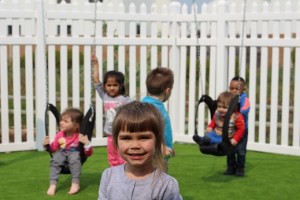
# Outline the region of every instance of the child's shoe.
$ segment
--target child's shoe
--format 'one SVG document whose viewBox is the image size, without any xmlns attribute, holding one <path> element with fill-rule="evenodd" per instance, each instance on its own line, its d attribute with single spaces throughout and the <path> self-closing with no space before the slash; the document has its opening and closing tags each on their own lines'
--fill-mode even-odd
<svg viewBox="0 0 300 200">
<path fill-rule="evenodd" d="M 194 134 L 193 139 L 197 144 L 202 145 L 204 144 L 204 138 L 197 135 L 195 135 Z"/>
<path fill-rule="evenodd" d="M 232 175 L 236 174 L 236 171 L 234 167 L 228 167 L 224 173 L 222 174 L 227 175 Z"/>
<path fill-rule="evenodd" d="M 202 136 L 195 135 L 194 134 L 193 139 L 197 144 L 202 145 L 209 145 L 210 143 L 210 138 L 206 136 L 200 137 Z"/>
<path fill-rule="evenodd" d="M 245 176 L 245 173 L 244 168 L 237 167 L 239 168 L 236 169 L 235 176 L 237 176 L 241 177 Z"/>
<path fill-rule="evenodd" d="M 203 142 L 205 145 L 209 145 L 211 143 L 211 139 L 207 136 L 203 136 L 205 137 L 201 137 L 203 138 Z"/>
</svg>

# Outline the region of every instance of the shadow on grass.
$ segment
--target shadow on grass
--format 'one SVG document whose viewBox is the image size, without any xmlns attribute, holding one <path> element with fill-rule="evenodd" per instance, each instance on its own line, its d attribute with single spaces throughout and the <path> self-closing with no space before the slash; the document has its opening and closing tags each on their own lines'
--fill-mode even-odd
<svg viewBox="0 0 300 200">
<path fill-rule="evenodd" d="M 245 176 L 243 177 L 238 177 L 234 175 L 224 175 L 225 168 L 224 171 L 217 170 L 215 171 L 209 171 L 214 173 L 209 173 L 205 174 L 202 176 L 202 180 L 206 182 L 224 183 L 227 183 L 236 179 L 240 179 L 247 178 L 247 173 L 248 173 L 253 169 L 253 165 L 250 163 L 246 163 L 245 174 Z"/>
<path fill-rule="evenodd" d="M 85 173 L 81 175 L 80 182 L 80 191 L 83 192 L 84 190 L 88 190 L 89 186 L 93 186 L 97 185 L 99 186 L 101 174 L 100 172 L 98 173 Z M 67 190 L 70 188 L 71 184 L 71 178 L 72 180 L 71 174 L 60 174 L 59 181 L 59 182 L 57 185 L 57 191 L 62 191 Z"/>
<path fill-rule="evenodd" d="M 205 175 L 202 178 L 203 181 L 208 182 L 225 183 L 227 183 L 233 180 L 234 180 L 235 177 L 233 176 L 227 176 L 223 175 L 223 171 L 218 171 L 213 174 Z"/>
<path fill-rule="evenodd" d="M 98 172 L 100 173 L 86 173 L 82 176 L 81 183 L 81 189 L 84 190 L 90 186 L 91 185 L 98 185 L 99 187 L 100 182 L 100 178 L 102 174 L 102 173 Z"/>
<path fill-rule="evenodd" d="M 3 162 L 3 159 L 0 163 L 1 166 L 5 166 L 14 165 L 20 162 L 24 163 L 22 162 L 26 161 L 35 160 L 41 158 L 45 157 L 44 156 L 43 152 L 38 152 L 38 153 L 35 151 L 30 152 L 32 153 L 24 152 L 17 152 L 2 154 L 6 156 Z M 14 156 L 9 156 L 10 154 L 14 154 Z"/>
</svg>

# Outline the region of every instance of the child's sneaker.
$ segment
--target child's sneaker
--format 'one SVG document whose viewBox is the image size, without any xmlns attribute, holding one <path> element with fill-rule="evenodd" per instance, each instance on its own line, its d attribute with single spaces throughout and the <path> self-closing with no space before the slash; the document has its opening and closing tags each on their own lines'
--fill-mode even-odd
<svg viewBox="0 0 300 200">
<path fill-rule="evenodd" d="M 245 176 L 245 173 L 244 168 L 237 168 L 235 174 L 236 176 L 240 176 L 241 177 Z"/>
<path fill-rule="evenodd" d="M 202 145 L 204 144 L 204 140 L 203 137 L 197 136 L 199 135 L 195 135 L 194 134 L 193 139 L 197 144 Z"/>
<path fill-rule="evenodd" d="M 235 168 L 231 167 L 228 167 L 224 173 L 222 174 L 227 175 L 232 175 L 236 174 Z"/>
</svg>

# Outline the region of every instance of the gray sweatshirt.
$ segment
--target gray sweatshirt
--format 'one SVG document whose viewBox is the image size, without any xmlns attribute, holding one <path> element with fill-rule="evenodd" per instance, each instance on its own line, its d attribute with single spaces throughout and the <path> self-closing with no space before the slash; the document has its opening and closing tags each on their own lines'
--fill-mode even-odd
<svg viewBox="0 0 300 200">
<path fill-rule="evenodd" d="M 157 175 L 158 171 L 153 172 L 149 177 L 148 175 L 145 179 L 137 180 L 132 180 L 127 177 L 125 173 L 125 164 L 106 169 L 102 174 L 100 183 L 98 200 L 147 200 L 183 200 L 179 192 L 179 187 L 178 182 L 174 178 L 167 174 L 163 172 L 158 176 Z"/>
</svg>

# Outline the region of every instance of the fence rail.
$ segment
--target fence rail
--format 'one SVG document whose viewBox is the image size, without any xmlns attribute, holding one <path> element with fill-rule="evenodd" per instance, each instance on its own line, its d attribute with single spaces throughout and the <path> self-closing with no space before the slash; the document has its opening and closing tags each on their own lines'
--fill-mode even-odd
<svg viewBox="0 0 300 200">
<path fill-rule="evenodd" d="M 300 102 L 300 4 L 296 5 L 297 9 L 291 9 L 291 2 L 287 1 L 283 6 L 276 2 L 272 8 L 266 1 L 261 9 L 254 3 L 247 8 L 244 46 L 241 47 L 243 13 L 234 5 L 229 5 L 223 0 L 209 7 L 205 4 L 201 7 L 197 6 L 197 13 L 188 13 L 187 5 L 174 2 L 163 6 L 158 14 L 156 5 L 152 5 L 150 13 L 143 3 L 137 13 L 135 4 L 129 4 L 127 12 L 123 3 L 116 5 L 109 3 L 105 6 L 98 2 L 96 17 L 96 35 L 94 35 L 94 4 L 79 0 L 73 0 L 71 4 L 57 4 L 54 0 L 45 1 L 44 9 L 42 0 L 16 1 L 0 1 L 0 103 L 1 115 L 0 152 L 27 150 L 35 149 L 42 150 L 42 140 L 45 134 L 44 114 L 47 94 L 48 100 L 62 110 L 70 106 L 80 107 L 83 111 L 87 111 L 92 98 L 95 98 L 97 117 L 93 146 L 106 145 L 106 141 L 102 134 L 103 122 L 102 102 L 91 87 L 91 65 L 90 61 L 91 51 L 94 40 L 96 44 L 96 54 L 100 62 L 100 78 L 106 70 L 118 69 L 126 75 L 129 96 L 138 100 L 146 95 L 145 79 L 149 70 L 159 66 L 169 67 L 174 71 L 175 81 L 172 96 L 166 105 L 170 114 L 175 141 L 191 143 L 195 128 L 195 105 L 201 94 L 209 94 L 213 99 L 221 92 L 227 89 L 229 81 L 234 75 L 239 74 L 246 79 L 251 106 L 249 117 L 249 138 L 248 149 L 260 151 L 296 155 L 300 155 L 300 105 L 294 102 Z M 206 107 L 200 106 L 197 130 L 202 135 L 208 119 Z M 51 117 L 49 124 L 50 139 L 54 138 L 56 131 L 55 119 Z M 241 71 L 238 70 L 240 56 L 242 56 Z M 44 55 L 47 55 L 47 65 L 43 64 Z M 46 35 L 44 48 L 43 31 L 44 27 Z M 201 47 L 197 58 L 197 46 Z M 47 76 L 49 84 L 47 88 L 46 81 Z"/>
</svg>

